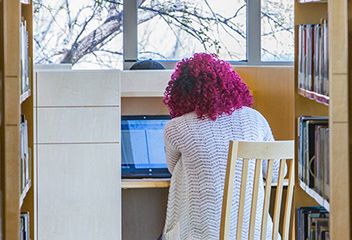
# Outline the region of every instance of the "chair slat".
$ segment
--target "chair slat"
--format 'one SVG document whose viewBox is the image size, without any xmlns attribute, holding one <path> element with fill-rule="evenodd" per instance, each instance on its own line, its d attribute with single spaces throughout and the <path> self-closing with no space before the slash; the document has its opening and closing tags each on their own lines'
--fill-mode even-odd
<svg viewBox="0 0 352 240">
<path fill-rule="evenodd" d="M 288 179 L 289 183 L 288 184 L 286 196 L 285 209 L 283 223 L 283 225 L 282 240 L 288 240 L 289 238 L 289 232 L 290 222 L 292 207 L 293 194 L 294 182 L 294 162 L 293 160 L 289 160 L 288 163 L 288 170 L 289 168 Z"/>
<path fill-rule="evenodd" d="M 286 160 L 282 159 L 280 162 L 280 164 L 278 176 L 276 192 L 274 209 L 273 222 L 273 226 L 272 239 L 274 240 L 278 239 L 278 233 L 280 220 L 281 204 L 282 200 L 283 184 L 284 176 L 285 172 Z"/>
<path fill-rule="evenodd" d="M 243 220 L 244 216 L 244 211 L 245 199 L 247 183 L 248 169 L 249 160 L 247 159 L 243 159 L 242 171 L 241 182 L 240 194 L 239 207 L 237 222 L 236 237 L 236 239 L 242 239 Z"/>
<path fill-rule="evenodd" d="M 271 185 L 267 185 L 272 183 L 272 176 L 274 160 L 270 159 L 269 161 L 268 159 L 268 164 L 266 178 L 266 182 L 267 186 L 265 189 L 264 201 L 263 208 L 262 218 L 261 235 L 261 240 L 266 240 L 267 223 L 267 219 L 269 214 L 270 196 L 271 192 L 271 187 L 267 187 Z"/>
<path fill-rule="evenodd" d="M 259 180 L 262 180 L 260 179 L 262 168 L 262 161 L 260 158 L 259 160 L 255 160 L 255 171 L 253 187 L 252 196 L 251 212 L 250 219 L 250 224 L 248 240 L 254 240 L 254 236 L 256 219 L 257 204 L 259 188 Z"/>
<path fill-rule="evenodd" d="M 292 147 L 294 142 L 292 141 L 265 142 L 245 142 L 239 141 L 239 147 L 240 151 L 238 153 L 238 158 L 257 159 L 292 159 L 294 156 L 294 148 Z"/>
<path fill-rule="evenodd" d="M 229 146 L 228 156 L 224 187 L 223 197 L 222 212 L 221 216 L 220 235 L 220 240 L 225 240 L 229 239 L 230 226 L 232 201 L 233 197 L 234 182 L 233 179 L 234 179 L 235 167 L 237 156 L 238 146 L 238 142 L 230 141 Z"/>
</svg>

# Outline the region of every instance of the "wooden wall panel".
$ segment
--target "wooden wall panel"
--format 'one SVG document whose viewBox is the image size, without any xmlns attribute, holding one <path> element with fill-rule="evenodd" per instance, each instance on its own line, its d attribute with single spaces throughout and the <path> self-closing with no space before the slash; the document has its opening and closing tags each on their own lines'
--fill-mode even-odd
<svg viewBox="0 0 352 240">
<path fill-rule="evenodd" d="M 235 69 L 249 86 L 254 95 L 254 108 L 261 112 L 268 121 L 272 129 L 274 136 L 277 140 L 286 140 L 293 139 L 294 125 L 294 111 L 293 107 L 294 93 L 293 67 L 237 67 Z"/>
<path fill-rule="evenodd" d="M 145 114 L 150 115 L 168 115 L 169 113 L 167 108 L 162 101 L 162 97 L 122 97 L 121 100 L 121 114 L 124 115 L 141 115 Z"/>
</svg>

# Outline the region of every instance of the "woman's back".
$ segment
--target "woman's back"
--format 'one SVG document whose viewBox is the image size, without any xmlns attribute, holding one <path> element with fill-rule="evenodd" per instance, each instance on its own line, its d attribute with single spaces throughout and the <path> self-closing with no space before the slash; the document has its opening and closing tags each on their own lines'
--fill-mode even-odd
<svg viewBox="0 0 352 240">
<path fill-rule="evenodd" d="M 164 239 L 218 239 L 219 235 L 222 200 L 227 157 L 228 145 L 230 140 L 262 141 L 272 141 L 273 137 L 268 123 L 260 113 L 248 107 L 236 110 L 230 115 L 223 114 L 214 121 L 209 119 L 199 119 L 194 112 L 172 119 L 165 129 L 165 139 L 169 169 L 173 173 L 169 194 L 166 225 L 164 231 Z M 234 240 L 238 207 L 241 170 L 240 163 L 236 168 L 235 177 L 234 198 L 232 210 L 231 237 Z M 245 213 L 243 233 L 243 239 L 247 239 L 250 209 L 250 204 L 254 172 L 254 163 L 250 163 L 246 198 Z M 256 226 L 256 236 L 260 235 L 260 225 L 264 191 L 263 183 L 261 181 L 258 199 L 258 214 Z M 271 219 L 268 223 L 268 236 L 271 236 Z M 277 172 L 278 167 L 275 163 L 274 172 Z"/>
</svg>

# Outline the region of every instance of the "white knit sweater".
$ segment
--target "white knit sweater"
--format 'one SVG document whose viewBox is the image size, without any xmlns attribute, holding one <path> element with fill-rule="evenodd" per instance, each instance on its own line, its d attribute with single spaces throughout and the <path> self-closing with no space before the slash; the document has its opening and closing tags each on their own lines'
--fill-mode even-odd
<svg viewBox="0 0 352 240">
<path fill-rule="evenodd" d="M 228 146 L 230 140 L 263 141 L 273 141 L 271 130 L 265 118 L 258 112 L 248 107 L 234 111 L 231 116 L 223 115 L 215 121 L 198 119 L 195 113 L 189 113 L 171 120 L 167 125 L 164 133 L 168 166 L 172 175 L 168 201 L 166 222 L 163 235 L 163 240 L 218 240 L 219 236 L 223 190 L 226 166 Z M 242 239 L 248 239 L 248 233 L 254 173 L 254 164 L 252 160 L 249 166 L 249 173 L 246 192 L 246 198 Z M 230 239 L 235 239 L 239 198 L 240 183 L 242 164 L 236 164 L 234 194 L 231 219 Z M 264 193 L 263 183 L 261 180 L 258 198 L 255 238 L 259 240 L 261 224 Z M 268 218 L 267 239 L 271 239 L 272 225 L 272 219 Z M 278 161 L 274 163 L 273 175 L 277 176 L 279 165 Z M 263 164 L 263 175 L 266 171 L 267 164 Z"/>
</svg>

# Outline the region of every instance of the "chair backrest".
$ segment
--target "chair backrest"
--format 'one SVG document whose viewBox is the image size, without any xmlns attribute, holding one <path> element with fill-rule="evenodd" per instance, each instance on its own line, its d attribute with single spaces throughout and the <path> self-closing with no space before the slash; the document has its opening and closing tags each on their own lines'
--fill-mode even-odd
<svg viewBox="0 0 352 240">
<path fill-rule="evenodd" d="M 273 221 L 272 240 L 278 239 L 282 197 L 284 181 L 288 183 L 284 213 L 282 236 L 283 240 L 288 239 L 293 197 L 294 177 L 294 141 L 258 142 L 248 142 L 230 141 L 227 164 L 222 207 L 220 235 L 220 240 L 229 240 L 231 210 L 233 197 L 235 166 L 237 161 L 243 161 L 242 168 L 240 195 L 237 224 L 236 239 L 241 240 L 242 236 L 243 219 L 247 180 L 249 161 L 255 161 L 255 166 L 249 229 L 248 233 L 249 235 L 247 239 L 251 240 L 254 239 L 255 226 L 259 184 L 261 174 L 263 161 L 268 161 L 267 168 L 266 178 L 267 187 L 265 187 L 264 203 L 263 208 L 261 230 L 261 240 L 266 239 L 267 221 L 269 214 L 269 210 L 274 161 L 280 161 L 279 170 L 277 180 L 276 193 L 274 205 Z M 284 180 L 285 168 L 287 162 L 287 176 Z"/>
</svg>

